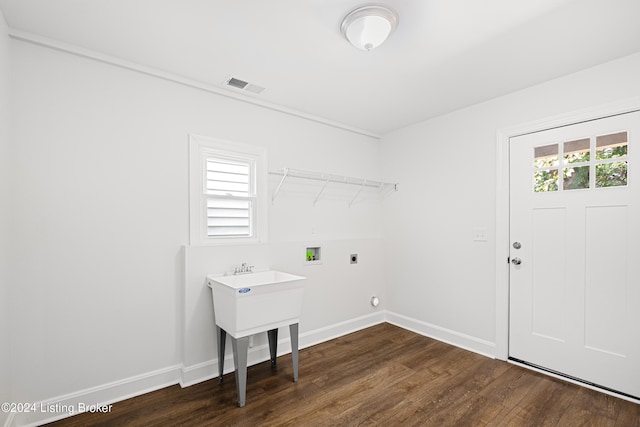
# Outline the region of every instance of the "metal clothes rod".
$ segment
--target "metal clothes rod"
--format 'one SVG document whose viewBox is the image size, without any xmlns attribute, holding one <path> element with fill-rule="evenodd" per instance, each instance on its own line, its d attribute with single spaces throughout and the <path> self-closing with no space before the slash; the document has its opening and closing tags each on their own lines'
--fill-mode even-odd
<svg viewBox="0 0 640 427">
<path fill-rule="evenodd" d="M 320 181 L 324 182 L 324 185 L 314 200 L 314 206 L 329 182 L 335 183 L 356 185 L 361 187 L 360 188 L 349 205 L 353 203 L 364 187 L 369 187 L 381 189 L 387 186 L 393 187 L 393 190 L 397 191 L 397 183 L 384 182 L 357 178 L 303 170 L 287 168 L 280 170 L 272 171 L 268 174 L 282 176 L 281 180 L 276 188 L 272 197 L 272 203 L 274 202 L 284 182 L 288 178 L 297 178 Z"/>
</svg>

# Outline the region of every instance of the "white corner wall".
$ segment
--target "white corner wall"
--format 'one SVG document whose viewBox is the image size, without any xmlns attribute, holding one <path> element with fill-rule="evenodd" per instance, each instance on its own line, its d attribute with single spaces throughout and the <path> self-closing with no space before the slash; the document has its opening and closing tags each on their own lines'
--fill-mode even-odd
<svg viewBox="0 0 640 427">
<path fill-rule="evenodd" d="M 477 105 L 407 127 L 386 135 L 382 141 L 381 155 L 385 179 L 392 177 L 402 183 L 401 190 L 394 199 L 385 202 L 384 211 L 385 256 L 388 309 L 399 322 L 423 333 L 485 354 L 496 355 L 496 341 L 505 346 L 503 337 L 496 337 L 496 313 L 504 312 L 505 307 L 496 307 L 496 220 L 497 130 L 640 96 L 640 53 L 617 60 Z M 476 228 L 487 230 L 487 242 L 472 240 Z"/>
<path fill-rule="evenodd" d="M 9 288 L 10 284 L 8 252 L 9 248 L 9 224 L 10 216 L 9 211 L 10 205 L 8 204 L 10 188 L 9 155 L 9 126 L 10 122 L 9 115 L 9 41 L 7 25 L 0 10 L 0 197 L 3 201 L 0 207 L 0 402 L 10 402 L 10 353 L 11 349 L 10 340 L 10 316 L 9 312 L 10 302 Z M 0 410 L 0 425 L 3 425 L 9 414 Z"/>
<path fill-rule="evenodd" d="M 11 53 L 13 138 L 11 142 L 13 233 L 12 252 L 14 277 L 11 303 L 13 356 L 10 362 L 13 401 L 73 404 L 114 401 L 180 381 L 188 385 L 216 374 L 211 298 L 204 274 L 226 271 L 245 261 L 257 267 L 275 267 L 308 277 L 301 328 L 302 345 L 381 321 L 383 305 L 376 310 L 369 305 L 370 295 L 384 293 L 383 253 L 380 200 L 365 195 L 350 208 L 340 192 L 329 193 L 312 208 L 316 190 L 288 184 L 269 212 L 269 242 L 261 245 L 213 247 L 188 246 L 188 133 L 267 147 L 269 170 L 292 167 L 379 180 L 379 148 L 377 140 L 94 60 L 17 40 L 11 40 Z M 305 243 L 323 244 L 323 265 L 303 266 Z M 17 414 L 11 425 L 22 425 L 67 414 Z M 359 265 L 349 265 L 349 253 L 360 253 Z M 257 348 L 252 350 L 253 361 L 262 357 Z M 270 191 L 277 183 L 270 178 Z"/>
</svg>

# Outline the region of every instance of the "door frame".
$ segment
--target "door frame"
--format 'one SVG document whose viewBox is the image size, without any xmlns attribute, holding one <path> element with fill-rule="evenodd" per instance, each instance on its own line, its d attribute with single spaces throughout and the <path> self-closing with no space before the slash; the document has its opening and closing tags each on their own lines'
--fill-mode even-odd
<svg viewBox="0 0 640 427">
<path fill-rule="evenodd" d="M 496 238 L 495 252 L 496 282 L 495 357 L 500 360 L 507 360 L 509 355 L 509 279 L 510 265 L 508 261 L 510 250 L 509 231 L 510 227 L 509 178 L 509 144 L 510 138 L 522 135 L 575 124 L 583 122 L 640 110 L 640 97 L 633 97 L 619 101 L 600 105 L 585 109 L 521 124 L 515 126 L 498 129 L 496 137 L 496 213 L 495 222 Z"/>
</svg>

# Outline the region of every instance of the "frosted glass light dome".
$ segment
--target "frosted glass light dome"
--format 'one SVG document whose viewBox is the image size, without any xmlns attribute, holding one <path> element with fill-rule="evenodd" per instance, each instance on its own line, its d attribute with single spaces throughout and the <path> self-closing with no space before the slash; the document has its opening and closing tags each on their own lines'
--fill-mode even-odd
<svg viewBox="0 0 640 427">
<path fill-rule="evenodd" d="M 394 11 L 385 7 L 379 6 L 364 6 L 351 11 L 343 20 L 341 26 L 341 30 L 344 35 L 353 45 L 362 50 L 369 51 L 382 44 L 395 29 L 397 25 L 398 19 Z"/>
</svg>

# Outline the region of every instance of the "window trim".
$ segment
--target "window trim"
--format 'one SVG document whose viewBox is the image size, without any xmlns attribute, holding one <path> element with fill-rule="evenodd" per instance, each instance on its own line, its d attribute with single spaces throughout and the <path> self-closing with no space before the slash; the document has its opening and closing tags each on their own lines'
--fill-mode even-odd
<svg viewBox="0 0 640 427">
<path fill-rule="evenodd" d="M 204 246 L 260 243 L 267 242 L 268 214 L 266 149 L 258 146 L 212 138 L 199 135 L 189 134 L 189 226 L 190 244 Z M 254 167 L 254 176 L 250 177 L 255 183 L 255 203 L 250 212 L 250 221 L 252 221 L 252 236 L 208 237 L 207 232 L 207 202 L 208 196 L 206 192 L 206 158 L 215 156 L 253 163 Z"/>
</svg>

